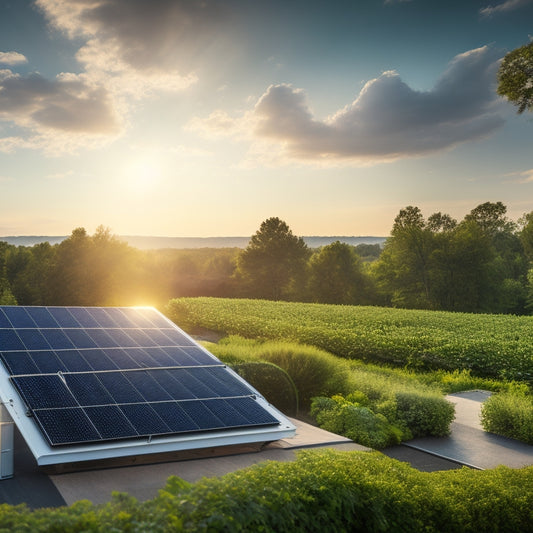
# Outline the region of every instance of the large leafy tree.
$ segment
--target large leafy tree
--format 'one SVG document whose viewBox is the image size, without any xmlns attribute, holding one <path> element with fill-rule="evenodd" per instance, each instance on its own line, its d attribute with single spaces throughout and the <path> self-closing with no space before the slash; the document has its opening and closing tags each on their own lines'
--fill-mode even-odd
<svg viewBox="0 0 533 533">
<path fill-rule="evenodd" d="M 272 217 L 261 223 L 259 230 L 252 236 L 248 245 L 239 255 L 237 259 L 237 274 L 244 284 L 245 295 L 256 297 L 276 300 L 283 299 L 290 299 L 294 294 L 298 286 L 302 284 L 307 262 L 311 252 L 301 237 L 295 236 L 285 222 L 276 217 Z"/>
<path fill-rule="evenodd" d="M 433 248 L 431 232 L 428 228 L 419 207 L 409 206 L 400 211 L 395 219 L 391 234 L 387 240 L 375 270 L 379 284 L 383 291 L 390 294 L 391 304 L 401 307 L 427 308 L 431 307 L 430 294 L 430 258 Z"/>
<path fill-rule="evenodd" d="M 50 303 L 57 305 L 102 305 L 133 304 L 137 303 L 137 286 L 138 278 L 136 274 L 137 263 L 134 250 L 111 234 L 107 228 L 99 226 L 93 236 L 88 235 L 84 228 L 76 228 L 69 237 L 59 244 L 50 273 Z"/>
<path fill-rule="evenodd" d="M 533 41 L 508 53 L 504 58 L 500 66 L 498 73 L 498 86 L 497 90 L 498 94 L 505 97 L 512 103 L 518 107 L 518 113 L 523 113 L 526 109 L 530 111 L 533 110 Z"/>
<path fill-rule="evenodd" d="M 310 260 L 309 287 L 311 300 L 318 303 L 349 304 L 361 303 L 365 290 L 365 279 L 362 270 L 362 263 L 353 246 L 337 241 L 320 249 Z"/>
<path fill-rule="evenodd" d="M 506 207 L 500 202 L 486 202 L 473 209 L 459 224 L 448 215 L 437 213 L 430 216 L 426 222 L 418 208 L 411 206 L 401 210 L 394 223 L 393 229 L 375 270 L 381 288 L 393 305 L 405 307 L 427 308 L 460 311 L 511 312 L 522 312 L 524 300 L 525 269 L 521 244 L 515 230 L 516 226 L 506 218 Z"/>
</svg>

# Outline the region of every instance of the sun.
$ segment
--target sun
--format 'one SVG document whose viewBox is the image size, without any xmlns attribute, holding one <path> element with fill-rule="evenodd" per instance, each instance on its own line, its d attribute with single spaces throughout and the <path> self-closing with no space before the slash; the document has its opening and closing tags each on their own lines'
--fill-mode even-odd
<svg viewBox="0 0 533 533">
<path fill-rule="evenodd" d="M 125 165 L 123 173 L 123 186 L 129 191 L 133 193 L 140 194 L 148 192 L 153 189 L 156 188 L 161 179 L 163 170 L 161 162 L 155 156 L 141 156 L 133 159 Z"/>
</svg>

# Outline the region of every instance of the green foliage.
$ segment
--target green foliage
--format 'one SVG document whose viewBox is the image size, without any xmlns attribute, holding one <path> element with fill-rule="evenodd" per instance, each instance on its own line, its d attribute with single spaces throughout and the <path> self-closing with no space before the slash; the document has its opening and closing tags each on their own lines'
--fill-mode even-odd
<svg viewBox="0 0 533 533">
<path fill-rule="evenodd" d="M 407 426 L 413 437 L 432 436 L 445 436 L 449 434 L 450 430 L 450 425 L 454 418 L 454 407 L 452 403 L 433 395 L 399 391 L 395 395 L 398 420 Z"/>
<path fill-rule="evenodd" d="M 533 444 L 533 397 L 529 395 L 517 393 L 501 393 L 493 395 L 483 403 L 481 413 L 481 420 L 483 428 L 487 431 L 522 441 L 528 444 Z"/>
<path fill-rule="evenodd" d="M 498 94 L 505 97 L 512 103 L 518 107 L 518 113 L 523 113 L 526 109 L 530 111 L 533 109 L 533 43 L 529 43 L 510 52 L 505 56 L 499 68 L 498 75 L 498 86 L 497 90 Z"/>
<path fill-rule="evenodd" d="M 326 430 L 346 437 L 362 445 L 376 449 L 380 449 L 400 443 L 403 435 L 401 430 L 391 425 L 383 414 L 377 414 L 369 408 L 360 403 L 361 397 L 357 395 L 344 397 L 337 395 L 331 398 L 319 397 L 312 399 L 311 412 L 320 427 Z"/>
<path fill-rule="evenodd" d="M 533 342 L 533 318 L 524 316 L 471 314 L 356 306 L 343 306 L 235 299 L 196 298 L 171 300 L 167 307 L 167 316 L 184 328 L 194 325 L 230 334 L 253 338 L 290 341 L 311 345 L 344 358 L 412 368 L 419 371 L 425 370 L 468 371 L 473 376 L 503 380 L 529 381 L 533 379 L 533 354 L 530 349 Z"/>
<path fill-rule="evenodd" d="M 165 489 L 165 502 L 170 506 L 172 501 L 182 517 L 185 531 L 236 531 L 302 532 L 319 531 L 464 532 L 529 531 L 531 525 L 533 489 L 531 482 L 532 468 L 515 471 L 501 467 L 492 471 L 474 471 L 466 469 L 446 472 L 422 473 L 378 453 L 301 450 L 296 461 L 285 463 L 268 462 L 218 478 L 201 480 L 188 489 Z"/>
<path fill-rule="evenodd" d="M 298 391 L 293 381 L 287 372 L 275 364 L 267 362 L 250 362 L 236 363 L 231 366 L 239 375 L 260 392 L 271 404 L 287 415 L 294 416 L 298 415 Z"/>
<path fill-rule="evenodd" d="M 111 502 L 97 506 L 87 501 L 81 501 L 69 507 L 31 511 L 25 506 L 0 505 L 0 533 L 82 532 L 117 533 L 243 532 L 258 531 L 282 533 L 332 531 L 455 533 L 531 531 L 533 520 L 533 467 L 514 470 L 504 467 L 482 471 L 466 469 L 428 473 L 421 472 L 377 452 L 345 452 L 324 449 L 299 451 L 295 461 L 281 463 L 269 461 L 219 477 L 204 478 L 193 484 L 186 483 L 176 477 L 170 477 L 166 485 L 152 501 L 140 502 L 125 494 L 115 494 Z"/>
<path fill-rule="evenodd" d="M 208 344 L 207 348 L 224 361 L 238 368 L 238 361 L 270 361 L 284 369 L 295 384 L 299 394 L 303 410 L 309 410 L 321 428 L 344 435 L 364 445 L 379 448 L 418 436 L 447 434 L 454 414 L 453 405 L 443 399 L 439 388 L 421 383 L 413 373 L 358 364 L 350 364 L 324 351 L 311 347 L 291 343 L 251 340 L 233 336 L 221 340 L 219 344 Z M 269 396 L 265 391 L 271 390 L 271 385 L 263 381 L 263 376 L 258 373 L 255 383 L 251 382 L 268 400 Z M 277 385 L 271 394 L 275 398 L 277 389 L 284 390 Z M 253 368 L 253 363 L 242 363 Z"/>
<path fill-rule="evenodd" d="M 308 283 L 311 300 L 319 303 L 350 304 L 363 303 L 365 299 L 366 286 L 368 285 L 362 270 L 361 261 L 354 248 L 347 244 L 337 241 L 323 247 L 311 257 L 309 264 L 309 279 Z"/>
<path fill-rule="evenodd" d="M 296 285 L 302 281 L 310 251 L 302 238 L 294 235 L 285 222 L 275 216 L 264 221 L 257 232 L 253 235 L 247 247 L 239 254 L 237 264 L 237 274 L 246 288 L 247 294 L 261 298 L 267 298 L 275 300 L 288 298 L 295 289 Z"/>
<path fill-rule="evenodd" d="M 349 376 L 347 363 L 331 354 L 312 346 L 301 345 L 297 343 L 277 342 L 257 342 L 233 336 L 222 340 L 218 345 L 209 345 L 209 349 L 218 357 L 228 364 L 234 364 L 237 359 L 243 360 L 266 361 L 274 364 L 286 372 L 294 384 L 298 393 L 299 407 L 304 410 L 308 410 L 310 406 L 312 397 L 322 395 L 331 395 L 341 393 L 350 392 Z M 258 390 L 265 395 L 261 386 L 257 386 Z"/>
</svg>

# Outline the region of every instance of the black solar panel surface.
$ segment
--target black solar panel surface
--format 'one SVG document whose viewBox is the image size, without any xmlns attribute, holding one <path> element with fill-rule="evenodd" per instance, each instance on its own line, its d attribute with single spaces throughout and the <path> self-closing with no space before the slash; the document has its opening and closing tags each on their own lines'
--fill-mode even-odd
<svg viewBox="0 0 533 533">
<path fill-rule="evenodd" d="M 218 359 L 201 348 L 158 312 L 149 308 L 16 307 L 0 305 L 0 357 L 12 381 L 48 442 L 53 446 L 170 435 L 218 430 L 275 425 L 280 422 L 256 401 L 253 390 L 231 373 Z"/>
</svg>

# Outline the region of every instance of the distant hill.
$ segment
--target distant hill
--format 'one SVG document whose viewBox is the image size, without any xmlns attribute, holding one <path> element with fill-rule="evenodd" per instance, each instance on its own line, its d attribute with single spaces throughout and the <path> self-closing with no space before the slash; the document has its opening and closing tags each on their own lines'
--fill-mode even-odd
<svg viewBox="0 0 533 533">
<path fill-rule="evenodd" d="M 117 236 L 121 239 L 137 249 L 153 249 L 172 248 L 183 249 L 206 248 L 245 248 L 248 244 L 251 237 L 208 237 L 204 238 L 192 237 L 167 237 L 145 236 Z M 362 236 L 303 236 L 304 240 L 309 247 L 316 248 L 338 241 L 355 246 L 361 244 L 383 244 L 386 237 Z M 0 236 L 0 240 L 16 246 L 31 246 L 44 242 L 56 244 L 67 238 L 67 236 Z"/>
</svg>

